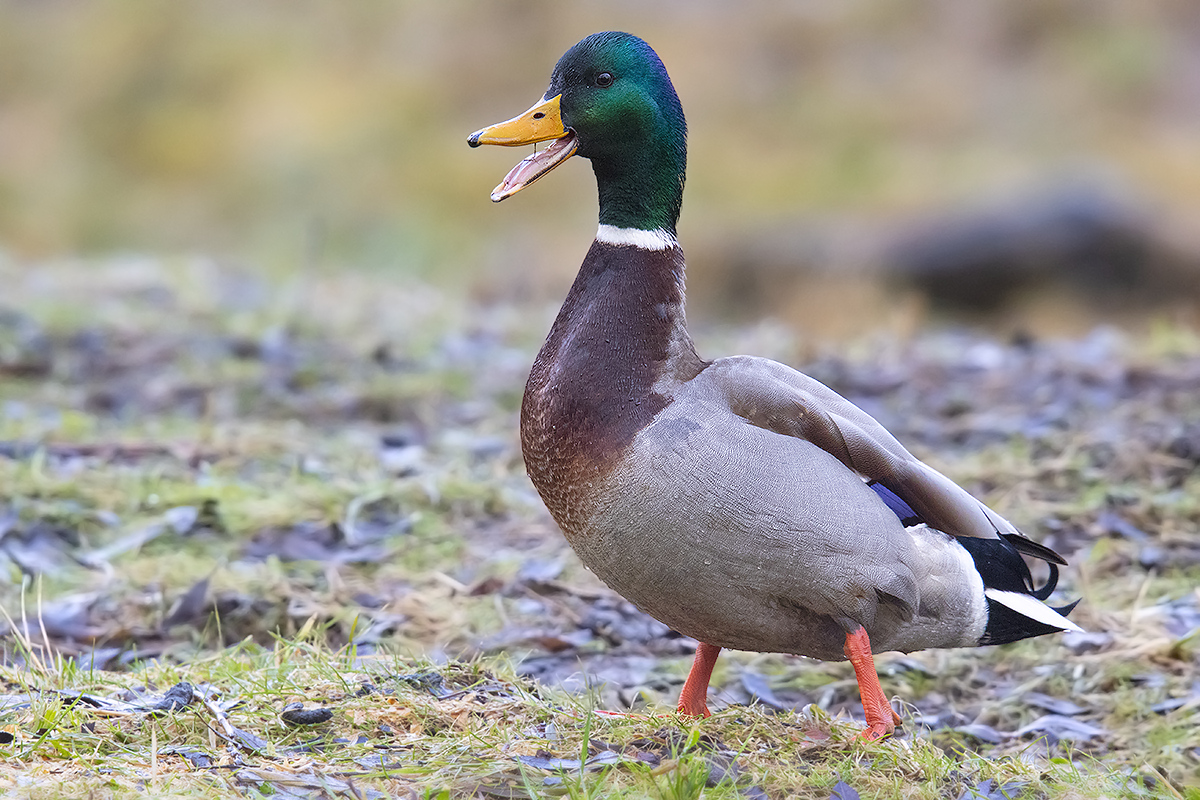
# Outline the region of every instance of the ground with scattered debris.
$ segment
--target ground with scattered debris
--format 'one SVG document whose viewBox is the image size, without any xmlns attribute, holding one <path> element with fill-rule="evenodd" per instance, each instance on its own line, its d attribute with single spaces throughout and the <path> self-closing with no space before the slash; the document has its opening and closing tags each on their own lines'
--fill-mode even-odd
<svg viewBox="0 0 1200 800">
<path fill-rule="evenodd" d="M 670 713 L 696 644 L 640 614 L 579 567 L 524 476 L 515 424 L 525 373 L 556 309 L 484 302 L 376 275 L 316 273 L 274 281 L 201 260 L 120 259 L 28 265 L 0 261 L 0 602 L 6 615 L 0 705 L 0 786 L 32 797 L 178 795 L 588 797 L 1007 797 L 1200 797 L 1200 338 L 1168 323 L 1137 339 L 1101 328 L 1085 339 L 997 341 L 980 334 L 940 331 L 902 342 L 865 339 L 823 352 L 770 325 L 695 331 L 702 354 L 751 352 L 793 363 L 862 404 L 916 451 L 1070 560 L 1057 597 L 1083 600 L 1072 616 L 1088 631 L 997 648 L 880 656 L 884 689 L 903 700 L 904 735 L 874 746 L 857 742 L 858 696 L 850 667 L 766 654 L 727 654 L 717 666 L 712 719 L 693 724 Z"/>
</svg>

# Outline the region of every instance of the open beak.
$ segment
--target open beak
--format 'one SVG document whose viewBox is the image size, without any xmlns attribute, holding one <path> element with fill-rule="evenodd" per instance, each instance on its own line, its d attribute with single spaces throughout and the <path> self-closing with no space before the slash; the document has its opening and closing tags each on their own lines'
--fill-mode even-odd
<svg viewBox="0 0 1200 800">
<path fill-rule="evenodd" d="M 491 193 L 491 199 L 496 203 L 513 195 L 549 172 L 574 154 L 578 146 L 575 134 L 563 126 L 560 110 L 560 94 L 552 98 L 541 101 L 524 113 L 509 120 L 479 130 L 469 136 L 467 142 L 472 148 L 485 144 L 507 146 L 517 146 L 552 140 L 549 146 L 525 158 L 514 167 Z"/>
</svg>

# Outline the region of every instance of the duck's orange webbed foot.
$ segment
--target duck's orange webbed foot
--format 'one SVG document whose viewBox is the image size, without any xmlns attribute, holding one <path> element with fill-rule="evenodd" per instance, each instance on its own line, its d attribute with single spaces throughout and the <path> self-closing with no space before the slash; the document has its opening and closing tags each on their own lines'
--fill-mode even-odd
<svg viewBox="0 0 1200 800">
<path fill-rule="evenodd" d="M 678 715 L 699 718 L 706 718 L 712 715 L 706 704 L 707 690 L 713 669 L 721 648 L 704 643 L 699 643 L 692 666 L 681 693 L 677 710 Z M 603 718 L 652 719 L 656 717 L 643 714 L 595 709 L 591 712 L 594 716 Z"/>
<path fill-rule="evenodd" d="M 703 718 L 712 716 L 706 704 L 707 690 L 713 668 L 721 649 L 720 647 L 701 642 L 698 646 L 693 663 L 680 696 L 677 712 L 681 715 Z"/>
<path fill-rule="evenodd" d="M 867 727 L 861 737 L 871 742 L 890 736 L 901 722 L 899 715 L 893 710 L 883 691 L 875 668 L 869 639 L 865 629 L 860 627 L 856 631 L 846 634 L 844 650 L 854 669 L 864 709 Z"/>
</svg>

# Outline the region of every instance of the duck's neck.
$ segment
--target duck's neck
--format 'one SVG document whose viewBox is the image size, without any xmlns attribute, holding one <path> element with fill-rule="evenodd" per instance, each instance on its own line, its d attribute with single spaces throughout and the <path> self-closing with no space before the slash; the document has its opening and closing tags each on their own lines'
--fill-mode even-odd
<svg viewBox="0 0 1200 800">
<path fill-rule="evenodd" d="M 683 255 L 673 235 L 664 231 L 623 228 L 602 224 L 537 359 L 530 380 L 531 388 L 544 379 L 547 391 L 567 394 L 576 400 L 584 397 L 605 398 L 604 409 L 592 409 L 604 419 L 623 415 L 626 404 L 647 401 L 653 406 L 653 396 L 667 391 L 665 380 L 691 378 L 702 364 L 695 352 L 686 328 Z M 619 398 L 621 404 L 607 407 L 607 398 Z"/>
<path fill-rule="evenodd" d="M 681 207 L 686 171 L 686 138 L 681 135 L 660 138 L 618 158 L 591 158 L 597 181 L 600 223 L 611 227 L 647 230 L 662 230 L 674 234 Z"/>
</svg>

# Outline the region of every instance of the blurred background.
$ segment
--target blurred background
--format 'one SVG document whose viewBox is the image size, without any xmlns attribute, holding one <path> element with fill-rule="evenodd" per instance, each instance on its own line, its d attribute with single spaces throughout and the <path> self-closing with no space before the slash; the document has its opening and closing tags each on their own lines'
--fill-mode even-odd
<svg viewBox="0 0 1200 800">
<path fill-rule="evenodd" d="M 50 686 L 154 658 L 198 686 L 211 674 L 258 689 L 276 678 L 209 660 L 214 649 L 313 642 L 441 659 L 504 656 L 542 683 L 581 689 L 580 669 L 602 683 L 604 708 L 673 702 L 695 649 L 608 592 L 571 554 L 525 474 L 518 434 L 519 405 L 531 362 L 596 231 L 596 190 L 589 163 L 578 158 L 500 206 L 488 194 L 527 150 L 467 147 L 468 133 L 524 111 L 542 95 L 559 55 L 586 34 L 623 28 L 649 40 L 667 64 L 689 118 L 690 163 L 679 233 L 689 264 L 689 318 L 700 354 L 754 353 L 796 366 L 858 404 L 920 456 L 1069 560 L 1061 602 L 1084 599 L 1074 618 L 1092 634 L 1072 644 L 1053 638 L 984 652 L 914 655 L 881 667 L 888 690 L 915 701 L 925 726 L 985 730 L 997 753 L 1067 754 L 1072 729 L 1115 771 L 1118 796 L 1147 763 L 1188 781 L 1200 758 L 1194 663 L 1200 618 L 1200 5 L 1197 0 L 697 0 L 333 2 L 306 0 L 0 0 L 0 619 L 0 666 L 76 659 Z M 859 711 L 847 668 L 746 655 L 721 658 L 722 702 Z M 79 716 L 42 713 L 39 700 L 13 730 L 35 731 L 38 751 L 80 770 L 100 758 L 151 759 L 124 736 L 105 750 Z M 1042 752 L 1026 734 L 1061 730 L 1064 741 Z M 998 760 L 998 792 L 1019 774 Z M 920 773 L 954 777 L 965 767 L 948 763 Z M 1028 774 L 1055 771 L 1037 755 Z M 958 797 L 958 777 L 935 791 Z"/>
<path fill-rule="evenodd" d="M 630 30 L 648 40 L 666 61 L 689 117 L 691 159 L 680 235 L 689 259 L 694 316 L 737 322 L 769 314 L 811 337 L 841 337 L 861 331 L 865 320 L 901 333 L 932 319 L 967 320 L 1009 332 L 1081 333 L 1103 320 L 1138 328 L 1159 320 L 1196 325 L 1200 278 L 1200 5 L 1193 1 L 1035 0 L 659 2 L 313 2 L 4 0 L 0 5 L 0 253 L 32 272 L 47 260 L 135 253 L 203 255 L 267 275 L 362 270 L 389 282 L 426 281 L 502 301 L 561 297 L 593 234 L 596 194 L 588 163 L 577 158 L 531 191 L 494 208 L 487 195 L 522 152 L 465 147 L 466 133 L 524 110 L 541 96 L 558 55 L 582 36 L 606 28 Z"/>
</svg>

